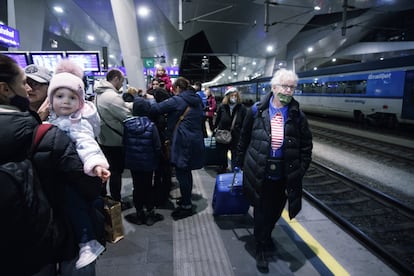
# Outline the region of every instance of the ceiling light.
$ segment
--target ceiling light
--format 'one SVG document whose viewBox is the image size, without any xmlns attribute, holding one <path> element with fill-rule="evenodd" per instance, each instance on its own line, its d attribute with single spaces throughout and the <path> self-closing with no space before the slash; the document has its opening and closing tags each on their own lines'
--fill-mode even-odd
<svg viewBox="0 0 414 276">
<path fill-rule="evenodd" d="M 336 58 L 332 58 L 332 62 L 336 62 Z"/>
<path fill-rule="evenodd" d="M 266 51 L 268 52 L 272 52 L 273 50 L 273 46 L 270 45 L 266 47 Z"/>
<path fill-rule="evenodd" d="M 57 13 L 63 13 L 64 11 L 62 7 L 58 6 L 54 6 L 53 10 L 54 9 Z"/>
<path fill-rule="evenodd" d="M 256 65 L 256 62 L 254 61 L 253 60 L 252 65 Z"/>
<path fill-rule="evenodd" d="M 320 6 L 316 6 L 315 5 L 314 10 L 317 11 L 321 10 L 321 7 Z"/>
<path fill-rule="evenodd" d="M 313 47 L 308 47 L 307 50 L 309 53 L 313 51 Z"/>
<path fill-rule="evenodd" d="M 96 39 L 95 38 L 93 35 L 89 35 L 87 36 L 88 40 L 92 41 Z"/>
<path fill-rule="evenodd" d="M 153 36 L 148 36 L 147 40 L 151 42 L 155 40 L 155 37 Z"/>
<path fill-rule="evenodd" d="M 138 15 L 142 17 L 147 17 L 149 15 L 150 11 L 147 7 L 143 6 L 139 8 L 138 11 Z"/>
</svg>

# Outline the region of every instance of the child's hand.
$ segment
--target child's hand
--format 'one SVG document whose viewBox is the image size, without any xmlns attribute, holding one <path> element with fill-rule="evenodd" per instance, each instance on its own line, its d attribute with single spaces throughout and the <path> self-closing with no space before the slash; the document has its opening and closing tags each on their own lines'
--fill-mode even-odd
<svg viewBox="0 0 414 276">
<path fill-rule="evenodd" d="M 101 178 L 102 182 L 103 182 L 107 181 L 111 174 L 110 171 L 103 167 L 98 165 L 99 166 L 95 166 L 93 171 L 95 175 Z"/>
</svg>

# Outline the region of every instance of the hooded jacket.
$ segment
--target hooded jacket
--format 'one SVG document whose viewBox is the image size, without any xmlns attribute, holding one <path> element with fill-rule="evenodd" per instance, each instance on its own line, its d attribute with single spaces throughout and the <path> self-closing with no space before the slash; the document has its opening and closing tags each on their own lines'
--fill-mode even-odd
<svg viewBox="0 0 414 276">
<path fill-rule="evenodd" d="M 238 146 L 236 163 L 243 168 L 243 188 L 247 197 L 254 207 L 260 200 L 260 196 L 263 185 L 266 179 L 266 162 L 270 155 L 271 141 L 271 131 L 269 113 L 269 103 L 272 93 L 268 93 L 257 105 L 257 111 L 253 107 L 249 109 L 246 115 L 241 134 L 240 140 Z M 301 210 L 302 182 L 303 177 L 310 164 L 313 144 L 312 143 L 312 135 L 306 118 L 299 108 L 299 104 L 296 100 L 292 99 L 288 106 L 288 117 L 285 123 L 284 130 L 284 143 L 283 148 L 284 170 L 286 181 L 286 193 L 289 205 L 288 209 L 290 218 L 294 218 Z"/>
<path fill-rule="evenodd" d="M 95 97 L 95 104 L 99 115 L 101 119 L 101 130 L 98 139 L 98 143 L 105 146 L 121 147 L 122 145 L 123 121 L 129 117 L 131 117 L 131 111 L 123 100 L 122 95 L 111 83 L 106 80 L 101 80 L 95 89 L 96 96 Z"/>
<path fill-rule="evenodd" d="M 158 103 L 153 102 L 151 105 L 150 115 L 155 116 L 167 113 L 167 136 L 171 141 L 171 163 L 175 165 L 177 168 L 186 169 L 199 169 L 203 167 L 204 145 L 204 140 L 202 128 L 203 116 L 202 117 L 201 99 L 195 92 L 188 90 L 180 93 L 180 94 L 167 99 L 162 102 Z M 176 127 L 179 117 L 183 115 L 187 107 L 190 108 L 188 113 L 184 116 L 183 120 L 179 123 L 177 129 Z"/>
</svg>

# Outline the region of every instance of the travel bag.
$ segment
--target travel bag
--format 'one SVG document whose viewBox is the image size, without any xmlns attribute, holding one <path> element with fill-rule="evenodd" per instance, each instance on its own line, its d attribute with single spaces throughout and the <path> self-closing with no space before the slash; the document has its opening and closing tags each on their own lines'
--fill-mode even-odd
<svg viewBox="0 0 414 276">
<path fill-rule="evenodd" d="M 225 215 L 243 215 L 247 213 L 250 205 L 243 193 L 242 188 L 242 179 L 243 177 L 242 172 L 236 172 L 232 173 L 217 174 L 216 181 L 212 200 L 213 214 L 214 216 Z"/>
<path fill-rule="evenodd" d="M 220 160 L 220 156 L 217 149 L 215 137 L 211 136 L 213 137 L 210 137 L 204 138 L 205 151 L 204 152 L 204 166 L 208 166 L 219 165 L 221 164 Z"/>
</svg>

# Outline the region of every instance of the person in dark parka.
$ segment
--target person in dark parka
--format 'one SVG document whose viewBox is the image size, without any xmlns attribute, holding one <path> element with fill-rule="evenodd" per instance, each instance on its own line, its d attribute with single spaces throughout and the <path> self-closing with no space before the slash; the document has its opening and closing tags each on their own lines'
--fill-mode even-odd
<svg viewBox="0 0 414 276">
<path fill-rule="evenodd" d="M 243 188 L 246 196 L 254 207 L 254 235 L 256 243 L 256 256 L 257 268 L 262 272 L 268 272 L 268 263 L 265 252 L 274 249 L 274 244 L 270 235 L 287 201 L 289 216 L 292 220 L 301 209 L 302 186 L 302 179 L 311 162 L 312 146 L 312 135 L 305 115 L 299 108 L 299 103 L 292 96 L 298 80 L 297 75 L 292 71 L 280 69 L 275 74 L 271 81 L 272 91 L 261 100 L 249 109 L 245 118 L 238 147 L 236 165 L 243 168 Z"/>
<path fill-rule="evenodd" d="M 172 214 L 173 219 L 181 219 L 193 215 L 191 197 L 193 182 L 191 170 L 202 169 L 204 161 L 204 139 L 201 125 L 203 120 L 203 117 L 200 97 L 193 92 L 189 87 L 189 81 L 183 77 L 179 77 L 173 85 L 175 96 L 159 103 L 152 101 L 150 114 L 154 116 L 167 113 L 167 137 L 171 140 L 170 161 L 175 168 L 176 172 L 176 176 L 180 186 L 181 198 L 177 208 L 173 210 Z M 152 97 L 150 94 L 146 97 Z"/>
</svg>

